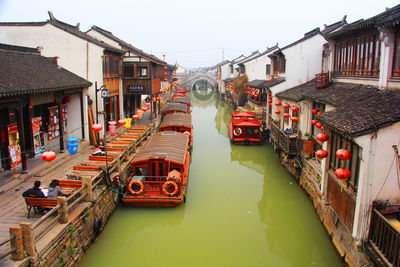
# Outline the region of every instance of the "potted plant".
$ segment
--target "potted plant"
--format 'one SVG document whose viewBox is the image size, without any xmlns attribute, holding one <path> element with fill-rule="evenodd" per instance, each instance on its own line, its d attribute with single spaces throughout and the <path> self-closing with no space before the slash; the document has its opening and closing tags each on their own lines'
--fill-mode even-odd
<svg viewBox="0 0 400 267">
<path fill-rule="evenodd" d="M 304 135 L 304 139 L 306 140 L 310 140 L 311 135 L 310 134 L 309 132 L 305 132 Z"/>
</svg>

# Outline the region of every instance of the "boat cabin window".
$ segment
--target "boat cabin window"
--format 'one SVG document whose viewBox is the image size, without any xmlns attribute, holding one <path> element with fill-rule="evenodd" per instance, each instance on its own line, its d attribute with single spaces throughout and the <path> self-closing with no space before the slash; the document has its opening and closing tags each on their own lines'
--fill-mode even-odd
<svg viewBox="0 0 400 267">
<path fill-rule="evenodd" d="M 135 170 L 134 175 L 137 176 L 147 176 L 148 174 L 148 168 L 140 167 L 136 167 Z"/>
<path fill-rule="evenodd" d="M 151 181 L 155 181 L 164 178 L 162 177 L 167 175 L 164 172 L 164 161 L 158 160 L 155 160 L 151 161 L 151 171 L 150 176 L 152 176 L 148 179 Z"/>
</svg>

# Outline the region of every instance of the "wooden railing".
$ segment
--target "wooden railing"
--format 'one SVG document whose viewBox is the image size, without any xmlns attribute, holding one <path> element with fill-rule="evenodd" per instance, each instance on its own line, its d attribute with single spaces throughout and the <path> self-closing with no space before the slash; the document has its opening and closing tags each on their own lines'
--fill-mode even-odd
<svg viewBox="0 0 400 267">
<path fill-rule="evenodd" d="M 369 234 L 369 238 L 368 240 L 375 252 L 383 258 L 382 260 L 386 262 L 390 266 L 400 266 L 400 231 L 393 227 L 393 226 L 377 209 L 373 209 L 371 217 L 371 221 Z"/>
<path fill-rule="evenodd" d="M 270 135 L 271 137 L 275 142 L 283 151 L 289 155 L 295 155 L 297 152 L 297 141 L 298 137 L 297 134 L 289 134 L 282 132 L 277 124 L 273 121 L 272 120 L 271 126 L 271 130 Z"/>
</svg>

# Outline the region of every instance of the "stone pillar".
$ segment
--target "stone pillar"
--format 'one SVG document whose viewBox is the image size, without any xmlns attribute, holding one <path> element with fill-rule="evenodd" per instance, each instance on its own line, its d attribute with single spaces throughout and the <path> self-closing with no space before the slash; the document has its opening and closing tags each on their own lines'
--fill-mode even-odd
<svg viewBox="0 0 400 267">
<path fill-rule="evenodd" d="M 35 237 L 32 225 L 31 223 L 21 223 L 20 226 L 22 230 L 23 242 L 24 248 L 26 252 L 27 256 L 31 257 L 36 258 L 35 239 Z"/>
<path fill-rule="evenodd" d="M 61 196 L 57 197 L 58 207 L 59 205 L 58 212 L 58 219 L 59 223 L 68 223 L 68 205 L 66 197 L 59 197 Z"/>
<path fill-rule="evenodd" d="M 11 259 L 15 261 L 21 260 L 24 259 L 24 250 L 22 236 L 22 231 L 20 227 L 10 227 L 9 230 L 11 239 L 10 243 L 10 247 L 12 252 L 11 255 Z"/>
<path fill-rule="evenodd" d="M 88 201 L 93 201 L 93 190 L 92 181 L 90 177 L 83 177 L 82 180 L 84 187 L 85 185 L 86 196 L 85 200 Z"/>
</svg>

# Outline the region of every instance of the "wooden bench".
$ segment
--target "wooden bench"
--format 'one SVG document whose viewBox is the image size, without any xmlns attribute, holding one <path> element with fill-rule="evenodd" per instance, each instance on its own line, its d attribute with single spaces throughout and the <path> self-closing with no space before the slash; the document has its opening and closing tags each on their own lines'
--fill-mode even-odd
<svg viewBox="0 0 400 267">
<path fill-rule="evenodd" d="M 37 198 L 28 198 L 26 197 L 24 198 L 27 206 L 28 213 L 27 217 L 29 220 L 30 216 L 30 212 L 33 207 L 35 213 L 38 213 L 41 209 L 45 209 L 45 208 L 49 209 L 50 208 L 55 208 L 53 207 L 57 206 L 57 199 Z"/>
<path fill-rule="evenodd" d="M 78 180 L 59 180 L 60 186 L 63 189 L 67 189 L 65 190 L 72 189 L 78 189 L 82 187 L 82 181 Z"/>
</svg>

